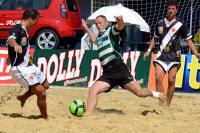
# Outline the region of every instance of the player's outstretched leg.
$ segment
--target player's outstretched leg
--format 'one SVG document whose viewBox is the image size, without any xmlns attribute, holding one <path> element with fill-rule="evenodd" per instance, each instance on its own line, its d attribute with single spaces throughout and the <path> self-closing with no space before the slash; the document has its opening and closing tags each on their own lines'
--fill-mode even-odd
<svg viewBox="0 0 200 133">
<path fill-rule="evenodd" d="M 110 85 L 108 83 L 101 81 L 96 81 L 89 89 L 88 99 L 87 102 L 86 111 L 84 115 L 85 116 L 91 115 L 93 112 L 98 102 L 98 94 L 102 93 L 103 92 L 104 92 L 109 89 Z"/>
<path fill-rule="evenodd" d="M 31 91 L 28 91 L 23 94 L 24 95 L 17 96 L 17 100 L 19 100 L 21 104 L 21 107 L 23 107 L 27 99 L 31 96 L 32 96 L 32 95 Z"/>
<path fill-rule="evenodd" d="M 124 84 L 123 87 L 133 93 L 137 96 L 140 97 L 144 97 L 153 96 L 160 99 L 160 100 L 165 101 L 166 101 L 166 95 L 163 93 L 152 91 L 150 91 L 150 90 L 146 88 L 142 88 L 138 82 L 136 81 L 131 81 L 131 82 Z"/>
</svg>

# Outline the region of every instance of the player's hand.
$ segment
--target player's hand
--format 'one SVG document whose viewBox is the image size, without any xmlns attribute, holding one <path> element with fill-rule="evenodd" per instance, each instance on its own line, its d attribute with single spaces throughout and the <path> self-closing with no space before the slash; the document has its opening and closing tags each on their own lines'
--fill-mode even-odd
<svg viewBox="0 0 200 133">
<path fill-rule="evenodd" d="M 145 62 L 150 53 L 148 50 L 144 55 L 143 58 L 143 59 Z"/>
<path fill-rule="evenodd" d="M 10 61 L 9 56 L 6 60 L 7 67 L 8 66 L 11 64 Z"/>
<path fill-rule="evenodd" d="M 120 30 L 124 29 L 125 25 L 123 19 L 123 17 L 121 16 L 114 16 L 116 20 L 117 23 L 116 26 L 117 29 Z"/>
<path fill-rule="evenodd" d="M 200 53 L 198 53 L 196 54 L 195 55 L 199 60 L 200 58 Z"/>
<path fill-rule="evenodd" d="M 114 16 L 116 20 L 116 22 L 120 25 L 124 25 L 123 17 L 121 16 Z"/>
<path fill-rule="evenodd" d="M 167 99 L 167 97 L 165 93 L 159 92 L 159 99 L 163 101 L 166 101 Z"/>
<path fill-rule="evenodd" d="M 123 17 L 121 16 L 114 16 L 116 20 L 116 22 L 118 22 L 123 21 Z"/>
<path fill-rule="evenodd" d="M 81 19 L 82 25 L 83 28 L 86 29 L 88 27 L 84 19 Z"/>
<path fill-rule="evenodd" d="M 22 53 L 22 47 L 18 45 L 15 45 L 14 48 L 15 52 L 18 53 Z"/>
</svg>

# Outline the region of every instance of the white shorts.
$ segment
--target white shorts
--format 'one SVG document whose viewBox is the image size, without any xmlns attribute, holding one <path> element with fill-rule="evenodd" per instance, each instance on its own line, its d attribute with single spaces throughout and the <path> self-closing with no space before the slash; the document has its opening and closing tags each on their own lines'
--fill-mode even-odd
<svg viewBox="0 0 200 133">
<path fill-rule="evenodd" d="M 154 60 L 153 64 L 154 63 L 155 66 L 155 63 L 160 65 L 163 69 L 165 72 L 169 72 L 170 71 L 172 67 L 177 66 L 178 66 L 179 69 L 180 65 L 180 62 L 174 62 L 164 61 L 158 60 Z"/>
<path fill-rule="evenodd" d="M 25 88 L 29 89 L 29 85 L 30 86 L 38 84 L 42 84 L 44 83 L 46 79 L 44 74 L 33 64 L 34 65 L 26 66 L 15 66 L 11 67 L 11 75 L 14 80 Z"/>
</svg>

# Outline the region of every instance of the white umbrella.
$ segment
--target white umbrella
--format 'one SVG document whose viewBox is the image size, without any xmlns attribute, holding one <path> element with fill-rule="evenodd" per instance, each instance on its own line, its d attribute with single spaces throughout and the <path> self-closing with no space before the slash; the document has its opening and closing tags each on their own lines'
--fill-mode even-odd
<svg viewBox="0 0 200 133">
<path fill-rule="evenodd" d="M 130 24 L 138 25 L 141 31 L 150 32 L 150 30 L 149 26 L 141 16 L 136 12 L 135 11 L 125 7 L 120 4 L 113 6 L 109 6 L 103 7 L 99 9 L 92 14 L 88 17 L 88 22 L 91 23 L 92 23 L 95 18 L 100 15 L 104 15 L 109 20 L 107 21 L 114 22 L 115 22 L 115 20 L 114 16 L 121 16 L 119 15 L 123 16 L 124 22 Z"/>
</svg>

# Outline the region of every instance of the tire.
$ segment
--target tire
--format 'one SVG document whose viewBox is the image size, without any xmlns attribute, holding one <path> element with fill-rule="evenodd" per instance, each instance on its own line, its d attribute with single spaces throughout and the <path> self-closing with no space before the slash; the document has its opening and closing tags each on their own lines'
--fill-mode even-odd
<svg viewBox="0 0 200 133">
<path fill-rule="evenodd" d="M 40 49 L 53 49 L 57 48 L 60 42 L 60 39 L 57 33 L 54 31 L 50 29 L 44 29 L 40 31 L 39 31 L 36 36 L 35 40 L 36 44 L 36 47 Z"/>
</svg>

